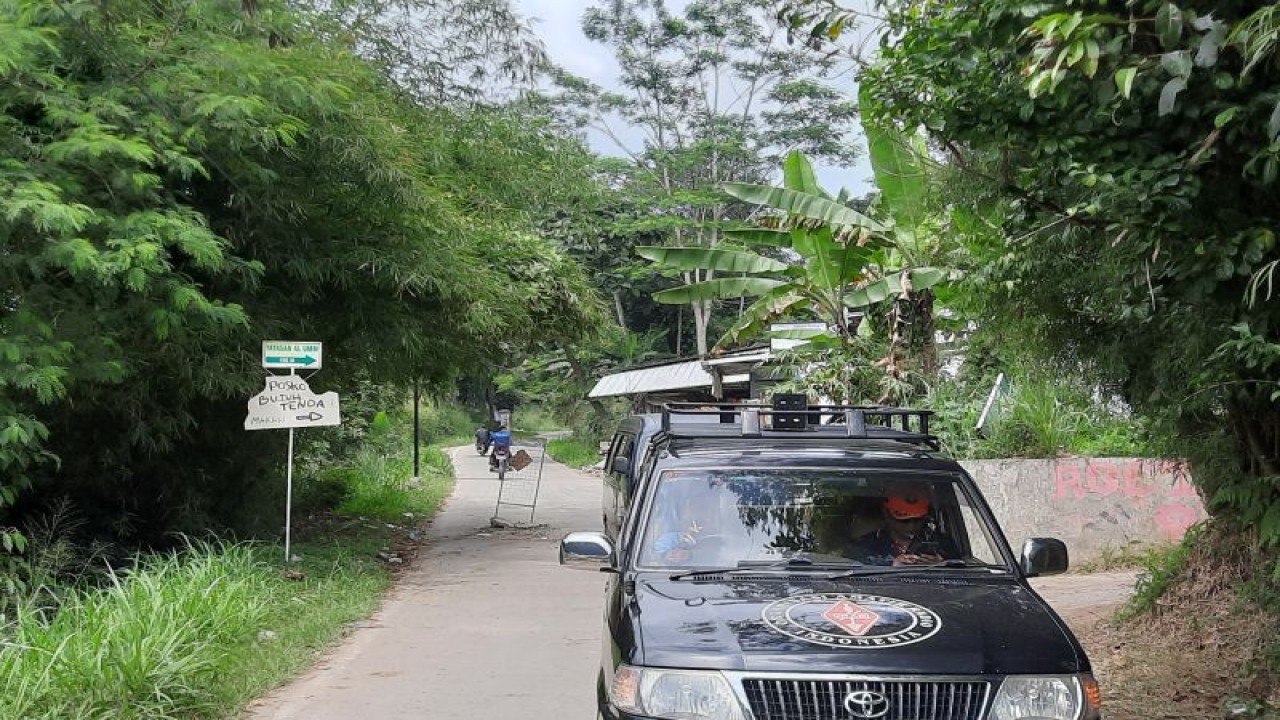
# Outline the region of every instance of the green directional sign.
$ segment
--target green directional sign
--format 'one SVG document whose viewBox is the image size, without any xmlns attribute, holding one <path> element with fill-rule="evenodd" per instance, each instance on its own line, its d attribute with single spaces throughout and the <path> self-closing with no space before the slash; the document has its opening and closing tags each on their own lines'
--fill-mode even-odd
<svg viewBox="0 0 1280 720">
<path fill-rule="evenodd" d="M 262 345 L 262 366 L 267 369 L 278 368 L 319 369 L 322 365 L 322 342 L 264 341 Z"/>
</svg>

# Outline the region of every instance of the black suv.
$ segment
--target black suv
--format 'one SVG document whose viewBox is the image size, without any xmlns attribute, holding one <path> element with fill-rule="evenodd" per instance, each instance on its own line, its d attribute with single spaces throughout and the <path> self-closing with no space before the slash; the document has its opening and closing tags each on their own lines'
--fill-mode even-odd
<svg viewBox="0 0 1280 720">
<path fill-rule="evenodd" d="M 1083 650 L 1059 616 L 1029 587 L 1027 577 L 1065 572 L 1068 552 L 1058 539 L 1030 539 L 1015 557 L 974 482 L 959 465 L 941 454 L 926 411 L 836 406 L 793 408 L 740 405 L 706 410 L 672 407 L 660 414 L 632 417 L 622 427 L 632 440 L 611 445 L 604 513 L 609 532 L 572 532 L 560 542 L 561 564 L 607 572 L 604 651 L 598 684 L 599 716 L 611 720 L 1098 720 L 1100 694 Z"/>
</svg>

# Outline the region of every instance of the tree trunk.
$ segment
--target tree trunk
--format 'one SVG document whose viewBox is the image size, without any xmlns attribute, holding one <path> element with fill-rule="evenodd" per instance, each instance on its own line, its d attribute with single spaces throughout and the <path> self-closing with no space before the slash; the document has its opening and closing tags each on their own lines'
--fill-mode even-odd
<svg viewBox="0 0 1280 720">
<path fill-rule="evenodd" d="M 938 360 L 934 314 L 935 298 L 932 289 L 927 289 L 920 292 L 915 306 L 917 314 L 915 321 L 920 333 L 921 351 L 921 365 L 923 373 L 930 378 L 935 377 L 938 369 Z"/>
<path fill-rule="evenodd" d="M 621 297 L 621 291 L 615 290 L 613 293 L 613 297 L 618 324 L 624 331 L 628 329 L 625 317 L 624 309 Z"/>
<path fill-rule="evenodd" d="M 694 317 L 697 348 L 699 357 L 705 357 L 708 353 L 708 328 L 710 317 L 711 302 L 707 301 L 698 302 L 692 303 L 691 308 Z"/>
<path fill-rule="evenodd" d="M 683 345 L 683 305 L 677 306 L 677 320 L 675 350 L 676 357 L 681 357 Z"/>
</svg>

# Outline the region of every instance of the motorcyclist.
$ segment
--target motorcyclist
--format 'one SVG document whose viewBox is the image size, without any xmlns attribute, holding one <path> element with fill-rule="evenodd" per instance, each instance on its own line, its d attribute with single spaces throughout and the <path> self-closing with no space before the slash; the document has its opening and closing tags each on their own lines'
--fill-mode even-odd
<svg viewBox="0 0 1280 720">
<path fill-rule="evenodd" d="M 493 450 L 490 454 L 489 463 L 489 468 L 491 472 L 497 470 L 498 464 L 498 460 L 497 455 L 500 448 L 510 457 L 512 441 L 512 436 L 510 432 L 504 424 L 500 424 L 496 430 L 491 433 L 490 438 Z"/>
<path fill-rule="evenodd" d="M 475 441 L 477 450 L 482 454 L 488 451 L 491 441 L 491 433 L 487 426 L 481 425 L 475 430 Z"/>
</svg>

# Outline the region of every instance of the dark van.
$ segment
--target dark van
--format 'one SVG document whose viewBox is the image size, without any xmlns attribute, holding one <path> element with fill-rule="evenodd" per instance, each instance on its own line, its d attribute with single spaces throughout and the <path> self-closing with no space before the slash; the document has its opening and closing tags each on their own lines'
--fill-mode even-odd
<svg viewBox="0 0 1280 720">
<path fill-rule="evenodd" d="M 801 412 L 747 404 L 733 407 L 729 424 L 723 408 L 711 411 L 672 408 L 658 415 L 629 417 L 611 446 L 610 461 L 625 457 L 627 464 L 607 464 L 613 511 L 606 507 L 604 532 L 572 532 L 561 541 L 561 564 L 608 572 L 603 661 L 597 684 L 599 718 L 623 720 L 1099 720 L 1100 694 L 1085 653 L 1061 619 L 1030 587 L 1026 578 L 1066 571 L 1067 548 L 1055 538 L 1030 539 L 1015 556 L 970 475 L 939 451 L 938 439 L 928 432 L 929 411 L 831 406 Z"/>
</svg>

